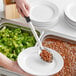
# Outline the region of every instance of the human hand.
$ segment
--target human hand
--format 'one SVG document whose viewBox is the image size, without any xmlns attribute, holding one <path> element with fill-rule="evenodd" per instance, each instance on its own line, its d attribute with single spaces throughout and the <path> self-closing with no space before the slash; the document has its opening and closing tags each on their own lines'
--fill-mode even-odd
<svg viewBox="0 0 76 76">
<path fill-rule="evenodd" d="M 24 76 L 33 76 L 25 72 L 18 66 L 17 62 L 13 61 L 12 61 L 6 57 L 6 56 L 1 53 L 0 54 L 0 66 L 4 67 L 4 68 L 9 70 L 23 75 Z"/>
<path fill-rule="evenodd" d="M 25 0 L 15 0 L 17 9 L 18 9 L 18 11 L 24 18 L 24 16 L 28 17 L 29 15 L 30 7 L 27 1 Z"/>
<path fill-rule="evenodd" d="M 19 66 L 17 63 L 18 62 L 12 62 L 12 64 L 14 67 L 13 69 L 13 67 L 9 69 L 12 71 L 22 74 L 24 76 L 32 76 L 32 75 L 28 73 L 23 71 Z"/>
</svg>

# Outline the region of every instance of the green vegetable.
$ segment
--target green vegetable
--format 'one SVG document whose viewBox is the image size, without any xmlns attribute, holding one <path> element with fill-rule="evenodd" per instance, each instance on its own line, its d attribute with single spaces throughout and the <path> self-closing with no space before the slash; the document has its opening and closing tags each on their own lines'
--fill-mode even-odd
<svg viewBox="0 0 76 76">
<path fill-rule="evenodd" d="M 24 31 L 19 28 L 14 28 L 6 27 L 4 26 L 0 31 L 0 52 L 2 53 L 12 60 L 16 61 L 14 60 L 16 60 L 18 55 L 22 50 L 23 49 L 34 46 L 36 42 L 36 41 L 32 33 L 28 31 Z"/>
</svg>

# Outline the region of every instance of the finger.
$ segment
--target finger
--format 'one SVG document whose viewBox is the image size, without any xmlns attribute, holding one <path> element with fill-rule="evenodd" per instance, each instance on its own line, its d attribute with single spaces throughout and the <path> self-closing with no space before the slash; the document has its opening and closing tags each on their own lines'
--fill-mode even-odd
<svg viewBox="0 0 76 76">
<path fill-rule="evenodd" d="M 24 15 L 28 17 L 28 12 L 25 6 L 24 7 L 24 3 L 21 8 Z"/>
<path fill-rule="evenodd" d="M 25 4 L 26 10 L 27 8 L 28 14 L 30 11 L 30 6 L 27 2 L 27 4 Z"/>
<path fill-rule="evenodd" d="M 24 17 L 24 15 L 22 11 L 21 13 L 21 9 L 17 7 L 18 11 L 20 14 L 20 15 Z"/>
</svg>

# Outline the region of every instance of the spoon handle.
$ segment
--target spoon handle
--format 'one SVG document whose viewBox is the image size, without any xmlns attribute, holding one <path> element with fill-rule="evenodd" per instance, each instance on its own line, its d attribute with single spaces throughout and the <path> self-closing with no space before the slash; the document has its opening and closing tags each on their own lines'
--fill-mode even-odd
<svg viewBox="0 0 76 76">
<path fill-rule="evenodd" d="M 25 17 L 25 18 L 27 22 L 28 24 L 29 22 L 29 26 L 36 40 L 39 44 L 42 50 L 43 48 L 43 47 L 39 37 L 38 36 L 32 23 L 29 17 Z"/>
<path fill-rule="evenodd" d="M 42 32 L 39 38 L 40 38 L 41 41 L 43 34 L 44 36 L 44 31 L 42 31 Z M 35 46 L 36 47 L 38 47 L 39 46 L 38 41 Z"/>
</svg>

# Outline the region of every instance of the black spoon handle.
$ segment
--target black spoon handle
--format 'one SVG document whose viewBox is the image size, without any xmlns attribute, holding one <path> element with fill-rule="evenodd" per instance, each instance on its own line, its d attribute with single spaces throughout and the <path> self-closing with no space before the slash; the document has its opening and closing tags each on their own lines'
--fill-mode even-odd
<svg viewBox="0 0 76 76">
<path fill-rule="evenodd" d="M 31 17 L 28 17 L 24 16 L 25 20 L 26 18 L 27 23 L 31 21 L 30 18 Z"/>
</svg>

